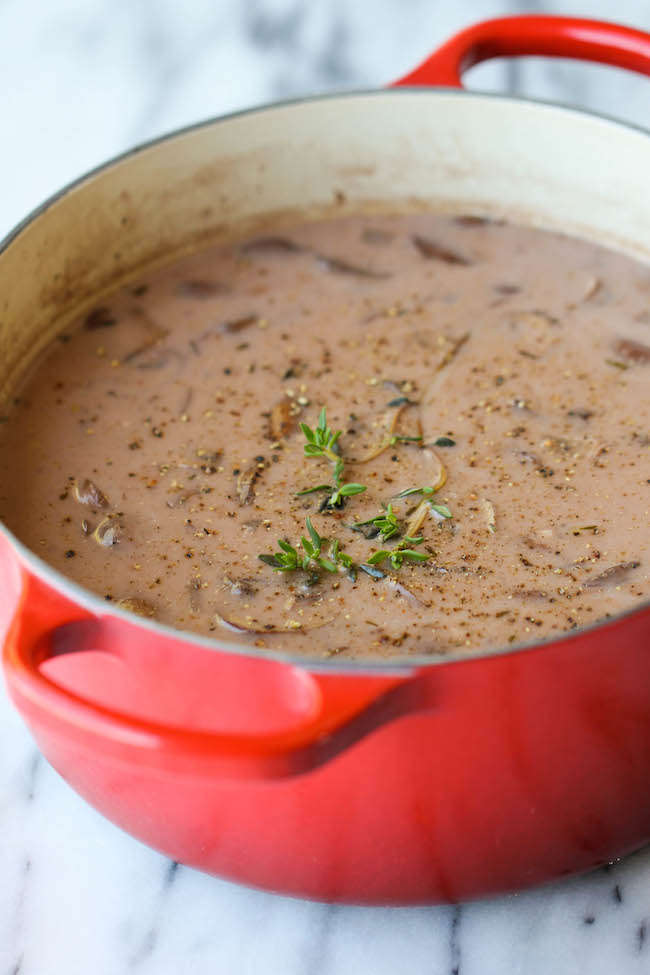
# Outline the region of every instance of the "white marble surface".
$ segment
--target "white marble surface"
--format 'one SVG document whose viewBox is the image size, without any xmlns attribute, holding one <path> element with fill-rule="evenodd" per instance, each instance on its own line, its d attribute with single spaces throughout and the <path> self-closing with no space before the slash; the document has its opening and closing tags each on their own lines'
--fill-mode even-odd
<svg viewBox="0 0 650 975">
<path fill-rule="evenodd" d="M 231 973 L 326 975 L 410 973 L 444 975 L 605 975 L 650 972 L 650 851 L 642 852 L 609 869 L 533 892 L 455 907 L 403 910 L 327 907 L 254 892 L 175 866 L 118 831 L 78 799 L 40 757 L 0 689 L 0 975 L 121 975 L 130 971 L 163 975 Z M 516 1 L 366 0 L 185 0 L 3 0 L 0 4 L 0 102 L 4 135 L 0 155 L 0 235 L 56 188 L 107 157 L 173 127 L 250 104 L 301 93 L 380 84 L 405 72 L 454 30 L 474 20 L 516 10 Z M 650 126 L 650 81 L 610 70 L 529 61 L 478 68 L 468 79 L 473 87 L 513 90 L 580 104 Z M 573 0 L 572 13 L 613 18 L 650 30 L 650 8 L 645 0 Z M 565 4 L 528 2 L 527 9 L 566 12 Z"/>
</svg>

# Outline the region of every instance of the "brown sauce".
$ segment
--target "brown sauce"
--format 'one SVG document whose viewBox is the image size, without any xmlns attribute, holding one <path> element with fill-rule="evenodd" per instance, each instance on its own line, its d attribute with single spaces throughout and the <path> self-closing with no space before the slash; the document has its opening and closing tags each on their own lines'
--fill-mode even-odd
<svg viewBox="0 0 650 975">
<path fill-rule="evenodd" d="M 627 257 L 563 235 L 468 218 L 420 214 L 379 218 L 355 217 L 307 223 L 191 256 L 101 304 L 57 342 L 26 383 L 0 430 L 0 516 L 24 543 L 57 569 L 116 605 L 178 628 L 263 648 L 352 657 L 443 653 L 462 648 L 487 650 L 567 632 L 642 604 L 650 593 L 650 271 Z M 324 406 L 329 434 L 315 432 Z"/>
</svg>

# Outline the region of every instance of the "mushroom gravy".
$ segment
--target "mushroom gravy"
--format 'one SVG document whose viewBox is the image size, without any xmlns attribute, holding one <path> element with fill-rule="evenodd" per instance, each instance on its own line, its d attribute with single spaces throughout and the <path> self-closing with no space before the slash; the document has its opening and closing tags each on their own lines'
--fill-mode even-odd
<svg viewBox="0 0 650 975">
<path fill-rule="evenodd" d="M 627 257 L 570 237 L 476 218 L 421 214 L 320 220 L 188 256 L 101 304 L 64 335 L 34 369 L 0 428 L 0 516 L 25 544 L 54 567 L 116 605 L 184 630 L 264 648 L 349 657 L 445 653 L 460 648 L 488 650 L 559 634 L 641 605 L 650 595 L 650 270 Z"/>
</svg>

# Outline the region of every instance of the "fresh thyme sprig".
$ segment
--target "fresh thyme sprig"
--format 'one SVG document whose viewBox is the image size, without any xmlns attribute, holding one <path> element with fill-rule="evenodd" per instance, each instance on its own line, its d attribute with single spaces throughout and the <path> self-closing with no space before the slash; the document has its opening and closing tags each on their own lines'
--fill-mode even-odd
<svg viewBox="0 0 650 975">
<path fill-rule="evenodd" d="M 310 428 L 306 423 L 300 423 L 300 427 L 308 442 L 304 447 L 304 454 L 311 457 L 324 456 L 336 463 L 339 458 L 339 453 L 337 443 L 343 431 L 332 431 L 327 424 L 326 410 L 324 406 L 320 412 L 317 425 L 315 429 Z"/>
<path fill-rule="evenodd" d="M 299 424 L 308 442 L 304 446 L 305 456 L 314 457 L 324 456 L 335 463 L 332 484 L 323 484 L 298 492 L 296 496 L 301 496 L 320 491 L 329 491 L 331 494 L 324 507 L 341 507 L 345 498 L 360 494 L 366 490 L 365 486 L 355 482 L 341 483 L 345 464 L 338 452 L 338 440 L 341 435 L 342 431 L 333 431 L 327 426 L 326 407 L 320 411 L 317 427 L 313 429 L 304 423 Z"/>
<path fill-rule="evenodd" d="M 326 541 L 315 529 L 309 517 L 305 520 L 310 538 L 301 535 L 301 546 L 305 554 L 298 551 L 288 542 L 282 539 L 277 539 L 281 551 L 270 555 L 262 554 L 257 557 L 278 572 L 289 572 L 300 570 L 313 573 L 318 567 L 332 573 L 337 573 L 339 564 L 350 571 L 355 565 L 351 557 L 339 550 L 340 542 L 336 538 L 332 543 L 327 558 L 321 552 Z"/>
<path fill-rule="evenodd" d="M 426 562 L 429 558 L 428 554 L 415 551 L 406 547 L 408 545 L 417 545 L 421 544 L 423 540 L 423 536 L 414 538 L 407 535 L 397 544 L 393 550 L 381 550 L 375 553 L 367 560 L 367 564 L 372 565 L 379 564 L 389 558 L 392 566 L 396 570 L 400 569 L 405 559 L 412 562 Z"/>
<path fill-rule="evenodd" d="M 341 479 L 344 467 L 343 461 L 339 458 L 336 463 L 334 470 L 334 483 L 318 485 L 314 487 L 297 492 L 296 496 L 301 496 L 320 491 L 327 491 L 331 492 L 331 497 L 325 502 L 325 507 L 341 507 L 344 498 L 360 494 L 366 490 L 365 486 L 355 482 L 341 484 Z"/>
<path fill-rule="evenodd" d="M 288 542 L 282 539 L 278 539 L 278 544 L 281 550 L 271 555 L 262 554 L 257 557 L 278 572 L 288 572 L 300 569 L 311 572 L 315 567 L 319 567 L 329 572 L 337 572 L 335 563 L 321 555 L 324 540 L 315 529 L 309 517 L 305 521 L 311 539 L 301 536 L 301 545 L 306 555 L 301 554 Z"/>
<path fill-rule="evenodd" d="M 392 537 L 400 531 L 400 526 L 391 504 L 389 503 L 385 511 L 369 520 L 357 523 L 358 526 L 373 525 L 379 529 L 379 534 L 382 539 L 387 540 Z"/>
</svg>

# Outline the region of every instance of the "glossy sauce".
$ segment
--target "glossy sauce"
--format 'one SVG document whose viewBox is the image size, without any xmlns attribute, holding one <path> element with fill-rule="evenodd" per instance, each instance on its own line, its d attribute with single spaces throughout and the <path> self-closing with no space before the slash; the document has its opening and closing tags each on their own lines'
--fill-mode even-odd
<svg viewBox="0 0 650 975">
<path fill-rule="evenodd" d="M 485 650 L 555 635 L 640 605 L 650 594 L 650 273 L 646 266 L 590 244 L 556 234 L 468 218 L 422 214 L 307 223 L 191 256 L 105 302 L 63 337 L 36 368 L 0 431 L 0 515 L 21 540 L 56 568 L 113 603 L 176 627 L 265 648 L 350 657 L 443 653 L 462 648 Z M 323 406 L 331 431 L 342 430 L 334 451 L 345 462 L 340 481 L 367 488 L 334 507 L 334 458 L 305 456 L 302 422 L 315 429 Z M 324 540 L 320 556 L 334 565 L 333 539 L 345 557 L 333 573 L 305 555 L 306 517 Z M 282 553 L 276 540 L 285 539 L 310 564 L 282 573 L 258 557 Z M 363 521 L 385 515 L 388 503 L 397 529 L 386 539 Z M 416 562 L 405 556 L 368 563 L 380 550 L 394 554 L 399 546 L 422 557 Z M 331 489 L 301 495 L 297 492 L 329 483 Z"/>
</svg>

